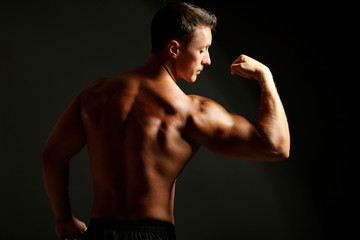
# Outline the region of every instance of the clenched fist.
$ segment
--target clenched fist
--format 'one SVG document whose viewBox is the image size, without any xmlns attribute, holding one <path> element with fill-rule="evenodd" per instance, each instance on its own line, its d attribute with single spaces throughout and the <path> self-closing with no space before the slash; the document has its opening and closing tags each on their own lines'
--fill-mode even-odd
<svg viewBox="0 0 360 240">
<path fill-rule="evenodd" d="M 267 73 L 271 73 L 267 66 L 248 56 L 244 55 L 240 55 L 231 65 L 231 74 L 237 74 L 248 79 L 253 78 L 259 81 L 262 76 Z"/>
<path fill-rule="evenodd" d="M 59 240 L 73 240 L 80 239 L 83 234 L 87 229 L 86 224 L 74 217 L 73 216 L 71 220 L 63 221 L 56 220 L 56 232 L 59 238 Z"/>
</svg>

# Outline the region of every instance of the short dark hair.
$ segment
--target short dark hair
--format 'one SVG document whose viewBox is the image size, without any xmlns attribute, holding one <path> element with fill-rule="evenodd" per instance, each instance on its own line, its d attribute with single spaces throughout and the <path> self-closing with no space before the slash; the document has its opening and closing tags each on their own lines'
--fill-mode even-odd
<svg viewBox="0 0 360 240">
<path fill-rule="evenodd" d="M 184 43 L 185 45 L 189 43 L 192 38 L 193 33 L 197 27 L 203 26 L 210 27 L 213 31 L 217 23 L 217 19 L 215 15 L 195 5 L 187 3 L 181 2 L 170 2 L 156 13 L 152 21 L 151 26 L 151 30 L 152 52 L 158 52 L 164 49 L 167 42 L 171 39 L 176 39 Z"/>
</svg>

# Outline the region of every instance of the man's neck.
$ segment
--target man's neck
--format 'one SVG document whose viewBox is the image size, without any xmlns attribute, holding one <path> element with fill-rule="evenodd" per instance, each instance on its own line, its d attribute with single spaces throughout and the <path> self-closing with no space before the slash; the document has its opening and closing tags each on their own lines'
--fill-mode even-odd
<svg viewBox="0 0 360 240">
<path fill-rule="evenodd" d="M 137 69 L 144 74 L 153 77 L 151 78 L 162 79 L 167 79 L 171 80 L 176 83 L 177 79 L 177 75 L 174 66 L 173 68 L 173 64 L 171 61 L 167 61 L 161 54 L 162 53 L 151 53 L 149 57 L 142 66 L 141 66 Z"/>
</svg>

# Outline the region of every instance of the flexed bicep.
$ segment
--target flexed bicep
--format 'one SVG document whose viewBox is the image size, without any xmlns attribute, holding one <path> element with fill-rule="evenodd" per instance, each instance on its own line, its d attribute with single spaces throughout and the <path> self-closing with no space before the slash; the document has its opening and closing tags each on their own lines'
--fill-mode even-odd
<svg viewBox="0 0 360 240">
<path fill-rule="evenodd" d="M 258 130 L 255 125 L 246 118 L 238 114 L 232 114 L 228 112 L 219 104 L 209 99 L 198 96 L 194 97 L 195 105 L 197 108 L 191 115 L 188 122 L 189 134 L 197 143 L 204 146 L 208 149 L 216 154 L 231 158 L 251 160 L 272 160 L 269 156 L 270 149 L 266 140 Z"/>
</svg>

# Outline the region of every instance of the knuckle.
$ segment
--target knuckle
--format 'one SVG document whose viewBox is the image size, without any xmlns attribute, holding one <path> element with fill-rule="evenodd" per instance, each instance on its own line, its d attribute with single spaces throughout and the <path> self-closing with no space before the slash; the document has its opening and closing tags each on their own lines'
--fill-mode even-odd
<svg viewBox="0 0 360 240">
<path fill-rule="evenodd" d="M 241 61 L 245 61 L 247 56 L 243 54 L 242 53 L 239 57 L 240 62 Z"/>
</svg>

